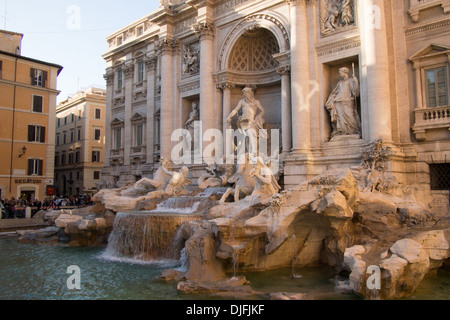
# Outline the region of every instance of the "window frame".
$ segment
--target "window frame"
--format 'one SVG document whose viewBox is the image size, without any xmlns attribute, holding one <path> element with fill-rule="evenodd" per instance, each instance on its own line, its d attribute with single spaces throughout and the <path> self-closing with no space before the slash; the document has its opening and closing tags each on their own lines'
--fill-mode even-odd
<svg viewBox="0 0 450 320">
<path fill-rule="evenodd" d="M 425 90 L 424 90 L 427 108 L 433 108 L 445 106 L 449 104 L 449 87 L 448 89 L 449 81 L 449 74 L 448 76 L 449 71 L 447 65 L 443 64 L 440 65 L 424 67 L 423 72 Z M 440 96 L 438 91 L 439 89 L 439 81 L 435 81 L 435 88 L 434 90 L 436 102 L 436 106 L 431 106 L 430 103 L 429 87 L 428 74 L 429 72 L 434 71 L 434 75 L 435 79 L 438 79 L 437 71 L 440 69 L 444 69 L 445 94 L 446 100 L 444 104 L 441 105 L 439 101 Z"/>
<path fill-rule="evenodd" d="M 33 94 L 32 97 L 32 104 L 31 109 L 33 113 L 43 114 L 44 112 L 44 96 L 40 95 Z M 40 109 L 41 107 L 41 111 L 37 111 L 35 110 L 36 104 L 36 98 L 41 98 L 41 104 Z"/>
</svg>

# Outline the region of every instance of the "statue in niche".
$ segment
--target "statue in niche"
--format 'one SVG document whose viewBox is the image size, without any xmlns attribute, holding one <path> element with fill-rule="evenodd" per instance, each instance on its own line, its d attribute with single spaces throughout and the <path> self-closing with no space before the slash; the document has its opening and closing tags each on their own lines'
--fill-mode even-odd
<svg viewBox="0 0 450 320">
<path fill-rule="evenodd" d="M 354 0 L 323 0 L 322 4 L 324 5 L 322 16 L 322 33 L 330 33 L 338 30 L 338 29 L 352 25 L 355 23 L 354 6 Z"/>
<path fill-rule="evenodd" d="M 325 105 L 331 116 L 331 120 L 333 129 L 331 138 L 343 135 L 360 135 L 361 131 L 361 123 L 359 115 L 357 111 L 357 97 L 359 97 L 360 90 L 359 83 L 354 73 L 352 77 L 348 76 L 350 72 L 348 68 L 344 67 L 339 70 L 339 73 L 342 78 L 330 95 Z"/>
<path fill-rule="evenodd" d="M 199 110 L 197 102 L 193 102 L 192 105 L 192 110 L 190 114 L 188 119 L 185 124 L 185 129 L 189 131 L 190 135 L 190 141 L 193 141 L 194 137 L 194 124 L 195 122 L 200 120 Z M 189 140 L 187 138 L 184 140 L 186 144 L 185 149 L 186 150 L 188 150 Z M 191 151 L 192 149 L 192 144 L 191 146 Z"/>
<path fill-rule="evenodd" d="M 120 192 L 120 196 L 128 197 L 145 195 L 146 194 L 153 190 L 164 190 L 167 186 L 170 180 L 171 176 L 166 171 L 170 163 L 169 159 L 162 157 L 160 161 L 160 166 L 156 172 L 153 179 L 145 178 L 145 177 L 138 181 L 130 187 Z"/>
<path fill-rule="evenodd" d="M 231 129 L 231 123 L 233 118 L 238 114 L 237 125 L 238 133 L 243 135 L 245 137 L 249 137 L 249 145 L 240 145 L 247 140 L 245 138 L 240 140 L 238 147 L 237 145 L 238 154 L 242 154 L 247 152 L 255 154 L 257 153 L 258 143 L 260 135 L 264 133 L 259 131 L 263 129 L 265 121 L 264 119 L 265 111 L 260 102 L 254 98 L 254 93 L 253 88 L 245 87 L 242 92 L 244 97 L 238 104 L 228 117 L 226 121 Z M 238 152 L 242 150 L 245 152 Z"/>
<path fill-rule="evenodd" d="M 183 63 L 183 74 L 197 74 L 199 71 L 199 52 L 196 50 L 192 50 L 191 46 L 187 44 L 184 48 Z"/>
</svg>

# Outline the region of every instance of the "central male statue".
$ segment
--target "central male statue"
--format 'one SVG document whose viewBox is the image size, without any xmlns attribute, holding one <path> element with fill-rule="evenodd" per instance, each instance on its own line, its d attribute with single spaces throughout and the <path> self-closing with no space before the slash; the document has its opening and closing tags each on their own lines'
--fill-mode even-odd
<svg viewBox="0 0 450 320">
<path fill-rule="evenodd" d="M 238 114 L 239 114 L 237 121 L 238 133 L 243 135 L 244 139 L 238 141 L 239 145 L 237 147 L 239 152 L 240 148 L 244 147 L 242 154 L 247 152 L 257 154 L 258 142 L 259 137 L 264 125 L 264 119 L 265 111 L 260 102 L 254 98 L 254 93 L 252 88 L 247 87 L 242 90 L 244 98 L 240 101 L 235 109 L 230 114 L 226 121 L 231 128 L 232 119 Z M 249 137 L 249 144 L 248 149 L 245 141 L 245 137 Z"/>
</svg>

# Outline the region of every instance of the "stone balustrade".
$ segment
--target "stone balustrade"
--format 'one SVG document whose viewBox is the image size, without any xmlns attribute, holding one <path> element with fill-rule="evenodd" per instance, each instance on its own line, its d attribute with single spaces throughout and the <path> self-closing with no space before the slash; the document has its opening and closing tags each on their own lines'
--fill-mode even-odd
<svg viewBox="0 0 450 320">
<path fill-rule="evenodd" d="M 432 108 L 419 108 L 414 111 L 415 115 L 415 123 L 413 127 L 414 132 L 417 140 L 421 141 L 425 140 L 425 134 L 426 130 L 448 128 L 446 129 L 450 130 L 450 105 L 445 106 Z"/>
</svg>

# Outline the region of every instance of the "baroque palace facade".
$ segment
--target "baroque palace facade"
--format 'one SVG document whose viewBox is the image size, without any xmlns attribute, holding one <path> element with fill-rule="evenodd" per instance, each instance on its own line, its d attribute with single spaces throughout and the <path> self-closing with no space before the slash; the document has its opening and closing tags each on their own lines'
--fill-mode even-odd
<svg viewBox="0 0 450 320">
<path fill-rule="evenodd" d="M 105 76 L 107 82 L 106 147 L 105 165 L 102 175 L 111 186 L 152 176 L 161 156 L 169 158 L 176 143 L 171 140 L 174 130 L 184 128 L 191 113 L 193 103 L 197 105 L 203 131 L 214 128 L 222 130 L 228 128 L 227 118 L 242 98 L 243 87 L 251 87 L 265 111 L 265 129 L 279 129 L 284 187 L 290 188 L 329 169 L 358 167 L 364 159 L 364 152 L 379 140 L 388 148 L 386 172 L 395 176 L 396 182 L 403 185 L 420 185 L 433 191 L 435 206 L 447 211 L 449 198 L 450 128 L 449 86 L 450 80 L 450 1 L 446 0 L 287 0 L 190 0 L 186 1 L 162 1 L 159 9 L 107 37 L 110 49 L 103 56 L 108 65 Z M 192 176 L 196 178 L 206 165 L 190 165 Z"/>
</svg>

